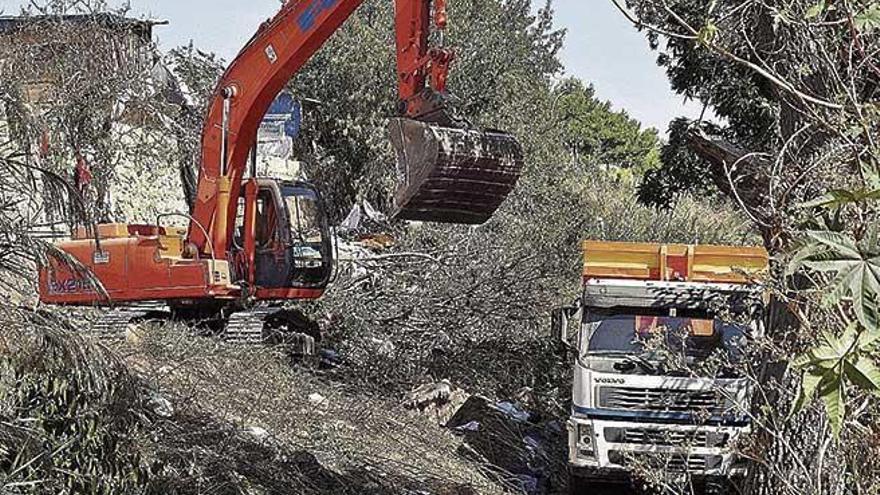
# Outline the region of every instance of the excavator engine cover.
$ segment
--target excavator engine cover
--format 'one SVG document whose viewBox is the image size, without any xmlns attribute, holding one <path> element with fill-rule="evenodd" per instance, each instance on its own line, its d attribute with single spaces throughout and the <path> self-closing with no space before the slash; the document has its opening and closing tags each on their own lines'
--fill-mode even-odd
<svg viewBox="0 0 880 495">
<path fill-rule="evenodd" d="M 395 118 L 390 121 L 390 135 L 397 154 L 398 172 L 401 178 L 401 183 L 395 196 L 395 218 L 431 222 L 467 224 L 482 224 L 488 220 L 514 188 L 521 174 L 523 163 L 523 152 L 520 144 L 512 135 L 498 131 L 482 131 L 468 128 L 448 127 L 406 118 Z"/>
</svg>

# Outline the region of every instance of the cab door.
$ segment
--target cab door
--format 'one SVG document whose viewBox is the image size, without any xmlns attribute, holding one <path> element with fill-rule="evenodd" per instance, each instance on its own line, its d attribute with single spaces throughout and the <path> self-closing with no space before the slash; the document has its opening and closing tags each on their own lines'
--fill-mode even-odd
<svg viewBox="0 0 880 495">
<path fill-rule="evenodd" d="M 279 288 L 286 287 L 289 279 L 290 266 L 287 254 L 287 249 L 290 242 L 290 233 L 288 228 L 286 215 L 278 186 L 274 181 L 267 183 L 261 180 L 255 202 L 255 286 L 266 288 Z"/>
<path fill-rule="evenodd" d="M 318 190 L 307 182 L 283 182 L 280 186 L 281 195 L 283 199 L 289 227 L 289 241 L 287 252 L 290 269 L 288 275 L 288 286 L 296 288 L 325 288 L 332 276 L 333 262 L 332 238 L 322 199 Z"/>
<path fill-rule="evenodd" d="M 245 196 L 242 200 L 243 214 L 239 222 L 242 232 L 235 244 L 238 250 L 237 265 L 242 279 L 249 280 L 258 289 L 324 289 L 332 276 L 333 259 L 331 234 L 320 195 L 316 188 L 309 183 L 288 181 L 281 182 L 271 179 L 258 179 L 247 184 Z"/>
</svg>

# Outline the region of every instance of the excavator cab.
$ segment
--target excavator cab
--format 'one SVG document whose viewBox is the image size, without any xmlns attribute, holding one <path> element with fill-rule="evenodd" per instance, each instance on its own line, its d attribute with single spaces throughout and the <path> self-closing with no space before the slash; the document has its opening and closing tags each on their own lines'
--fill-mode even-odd
<svg viewBox="0 0 880 495">
<path fill-rule="evenodd" d="M 280 294 L 285 290 L 310 289 L 325 289 L 332 275 L 333 261 L 332 237 L 319 191 L 310 183 L 299 181 L 282 181 L 265 178 L 255 179 L 256 190 L 254 201 L 254 284 L 258 291 L 273 291 Z M 244 213 L 239 222 L 235 244 L 241 254 L 237 256 L 240 278 L 246 279 L 248 267 L 245 260 L 244 235 L 246 222 Z M 247 193 L 241 199 L 240 212 L 246 212 Z"/>
</svg>

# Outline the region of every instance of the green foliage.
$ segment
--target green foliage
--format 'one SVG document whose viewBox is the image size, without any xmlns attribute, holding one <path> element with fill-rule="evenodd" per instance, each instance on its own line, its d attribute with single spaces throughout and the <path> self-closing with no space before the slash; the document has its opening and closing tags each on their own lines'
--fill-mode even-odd
<svg viewBox="0 0 880 495">
<path fill-rule="evenodd" d="M 818 17 L 824 13 L 828 7 L 828 2 L 825 0 L 819 0 L 816 4 L 809 8 L 804 15 L 804 19 L 813 19 Z"/>
<path fill-rule="evenodd" d="M 710 20 L 703 27 L 698 34 L 698 40 L 701 44 L 708 45 L 712 44 L 715 40 L 718 35 L 719 29 L 717 25 Z"/>
<path fill-rule="evenodd" d="M 137 446 L 140 420 L 136 413 L 139 401 L 137 384 L 118 360 L 105 350 L 98 349 L 73 336 L 60 320 L 43 315 L 6 308 L 0 317 L 0 492 L 12 494 L 22 493 L 94 494 L 141 493 L 149 475 Z"/>
<path fill-rule="evenodd" d="M 683 194 L 710 195 L 715 192 L 708 164 L 688 148 L 688 134 L 691 128 L 691 122 L 683 117 L 672 121 L 669 130 L 669 139 L 663 146 L 659 157 L 661 163 L 659 167 L 648 169 L 644 174 L 638 188 L 638 197 L 643 204 L 663 208 L 670 208 Z"/>
<path fill-rule="evenodd" d="M 305 100 L 305 126 L 294 151 L 307 165 L 309 177 L 320 185 L 337 217 L 344 215 L 357 198 L 367 199 L 381 209 L 390 210 L 391 193 L 394 189 L 394 157 L 387 139 L 387 117 L 397 114 L 398 106 L 394 51 L 393 6 L 387 1 L 369 0 L 354 15 L 307 64 L 289 84 L 293 93 Z M 546 100 L 552 77 L 562 69 L 556 55 L 561 46 L 562 33 L 554 30 L 550 10 L 532 14 L 529 2 L 458 0 L 449 2 L 450 26 L 444 37 L 445 44 L 458 50 L 450 74 L 449 89 L 457 98 L 459 112 L 478 125 L 513 131 L 529 145 L 528 137 L 521 132 L 536 115 L 544 115 L 545 107 L 533 108 Z"/>
<path fill-rule="evenodd" d="M 880 372 L 875 365 L 876 353 L 875 343 L 880 337 L 880 244 L 878 240 L 879 229 L 875 225 L 864 239 L 857 241 L 842 233 L 827 231 L 807 231 L 808 241 L 794 255 L 788 270 L 789 275 L 803 268 L 829 277 L 823 304 L 830 306 L 848 302 L 857 320 L 849 325 L 841 337 L 837 337 L 827 330 L 822 333 L 821 342 L 793 363 L 804 372 L 800 393 L 793 408 L 794 413 L 801 411 L 817 391 L 822 400 L 835 434 L 839 435 L 844 421 L 848 382 L 865 392 L 876 393 L 880 390 Z"/>
<path fill-rule="evenodd" d="M 880 29 L 880 3 L 872 3 L 861 12 L 854 17 L 854 26 L 861 32 L 866 34 L 878 29 Z"/>
<path fill-rule="evenodd" d="M 658 154 L 659 140 L 656 130 L 652 128 L 643 130 L 640 122 L 633 119 L 624 111 L 613 111 L 609 102 L 601 102 L 596 99 L 593 88 L 576 79 L 566 79 L 553 89 L 553 97 L 556 101 L 554 121 L 559 123 L 562 143 L 571 153 L 575 160 L 584 163 L 594 163 L 632 170 L 638 175 L 659 166 Z"/>
<path fill-rule="evenodd" d="M 859 203 L 867 201 L 880 199 L 880 189 L 865 188 L 861 188 L 856 190 L 840 189 L 835 189 L 814 200 L 799 205 L 804 208 L 818 207 L 831 209 L 838 208 L 854 203 Z"/>
<path fill-rule="evenodd" d="M 829 274 L 834 277 L 829 285 L 829 290 L 824 303 L 831 305 L 840 303 L 844 298 L 851 301 L 854 312 L 861 324 L 871 332 L 880 332 L 880 243 L 879 245 L 876 226 L 872 234 L 861 242 L 857 242 L 843 234 L 832 232 L 807 232 L 810 242 L 796 253 L 789 269 L 790 274 L 802 266 L 817 272 Z"/>
<path fill-rule="evenodd" d="M 863 390 L 875 394 L 880 392 L 880 371 L 877 367 L 873 357 L 876 342 L 880 336 L 878 332 L 861 331 L 858 325 L 852 324 L 840 338 L 826 332 L 822 334 L 819 344 L 804 355 L 796 359 L 792 365 L 803 372 L 802 385 L 792 410 L 792 414 L 797 414 L 803 410 L 817 393 L 824 405 L 834 434 L 838 436 L 841 432 L 846 413 L 846 382 L 852 383 Z"/>
</svg>

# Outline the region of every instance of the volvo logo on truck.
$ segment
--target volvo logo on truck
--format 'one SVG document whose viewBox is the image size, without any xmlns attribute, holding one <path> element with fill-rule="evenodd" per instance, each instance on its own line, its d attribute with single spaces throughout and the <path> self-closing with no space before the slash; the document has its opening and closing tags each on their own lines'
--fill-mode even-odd
<svg viewBox="0 0 880 495">
<path fill-rule="evenodd" d="M 596 382 L 600 384 L 607 384 L 622 385 L 626 383 L 626 380 L 622 378 L 596 378 Z"/>
</svg>

